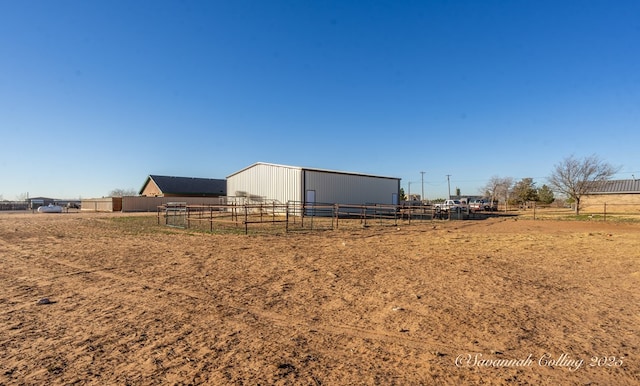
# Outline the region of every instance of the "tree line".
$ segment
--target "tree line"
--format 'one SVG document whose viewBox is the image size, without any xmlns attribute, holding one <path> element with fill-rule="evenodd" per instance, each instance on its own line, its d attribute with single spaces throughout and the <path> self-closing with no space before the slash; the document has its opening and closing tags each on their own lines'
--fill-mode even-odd
<svg viewBox="0 0 640 386">
<path fill-rule="evenodd" d="M 595 183 L 608 180 L 619 171 L 619 167 L 615 167 L 594 155 L 579 159 L 572 155 L 555 165 L 551 173 L 547 178 L 548 183 L 538 187 L 532 178 L 523 178 L 515 183 L 512 177 L 493 176 L 482 189 L 483 193 L 492 200 L 503 201 L 513 205 L 525 205 L 530 202 L 549 204 L 553 203 L 555 199 L 554 192 L 560 193 L 574 205 L 576 215 L 579 214 L 581 200 L 583 196 L 591 191 Z"/>
</svg>

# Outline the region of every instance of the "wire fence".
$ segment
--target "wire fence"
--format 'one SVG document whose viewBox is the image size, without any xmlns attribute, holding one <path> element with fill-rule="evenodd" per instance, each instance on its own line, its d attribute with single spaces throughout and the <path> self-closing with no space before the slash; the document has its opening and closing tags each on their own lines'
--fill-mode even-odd
<svg viewBox="0 0 640 386">
<path fill-rule="evenodd" d="M 536 220 L 551 219 L 574 220 L 603 221 L 640 221 L 640 205 L 636 204 L 609 203 L 593 204 L 582 207 L 577 215 L 574 207 L 566 207 L 562 208 L 534 205 L 525 210 L 520 209 L 513 213 L 523 218 L 528 218 Z"/>
</svg>

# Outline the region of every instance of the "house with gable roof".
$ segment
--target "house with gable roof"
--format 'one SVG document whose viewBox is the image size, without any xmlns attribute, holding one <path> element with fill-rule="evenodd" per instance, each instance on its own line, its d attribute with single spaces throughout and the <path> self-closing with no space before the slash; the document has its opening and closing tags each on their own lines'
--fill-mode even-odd
<svg viewBox="0 0 640 386">
<path fill-rule="evenodd" d="M 198 178 L 154 175 L 149 175 L 139 192 L 139 196 L 154 197 L 219 197 L 226 196 L 227 192 L 226 188 L 227 184 L 225 179 Z"/>
</svg>

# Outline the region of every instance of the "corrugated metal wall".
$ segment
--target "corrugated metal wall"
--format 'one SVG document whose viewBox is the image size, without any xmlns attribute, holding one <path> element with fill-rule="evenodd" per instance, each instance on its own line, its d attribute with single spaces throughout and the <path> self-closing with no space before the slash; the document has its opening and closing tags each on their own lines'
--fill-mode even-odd
<svg viewBox="0 0 640 386">
<path fill-rule="evenodd" d="M 301 168 L 280 165 L 262 164 L 258 163 L 227 178 L 227 194 L 230 196 L 244 195 L 256 198 L 260 197 L 270 200 L 275 200 L 280 203 L 286 203 L 289 201 L 302 201 L 301 185 L 301 180 L 302 172 Z"/>
<path fill-rule="evenodd" d="M 399 185 L 399 179 L 378 177 L 310 170 L 304 170 L 305 190 L 316 190 L 315 198 L 317 203 L 366 204 L 393 204 L 394 194 L 398 195 Z"/>
</svg>

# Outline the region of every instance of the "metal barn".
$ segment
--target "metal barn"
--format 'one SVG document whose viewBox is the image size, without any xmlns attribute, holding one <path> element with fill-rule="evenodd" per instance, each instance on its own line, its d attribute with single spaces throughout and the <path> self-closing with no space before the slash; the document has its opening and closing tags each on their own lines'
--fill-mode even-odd
<svg viewBox="0 0 640 386">
<path fill-rule="evenodd" d="M 307 204 L 354 204 L 358 205 L 369 204 L 397 204 L 400 190 L 400 178 L 379 176 L 349 172 L 281 165 L 259 162 L 227 176 L 227 191 L 229 196 L 244 197 L 252 201 L 273 200 L 278 203 L 297 202 Z"/>
</svg>

